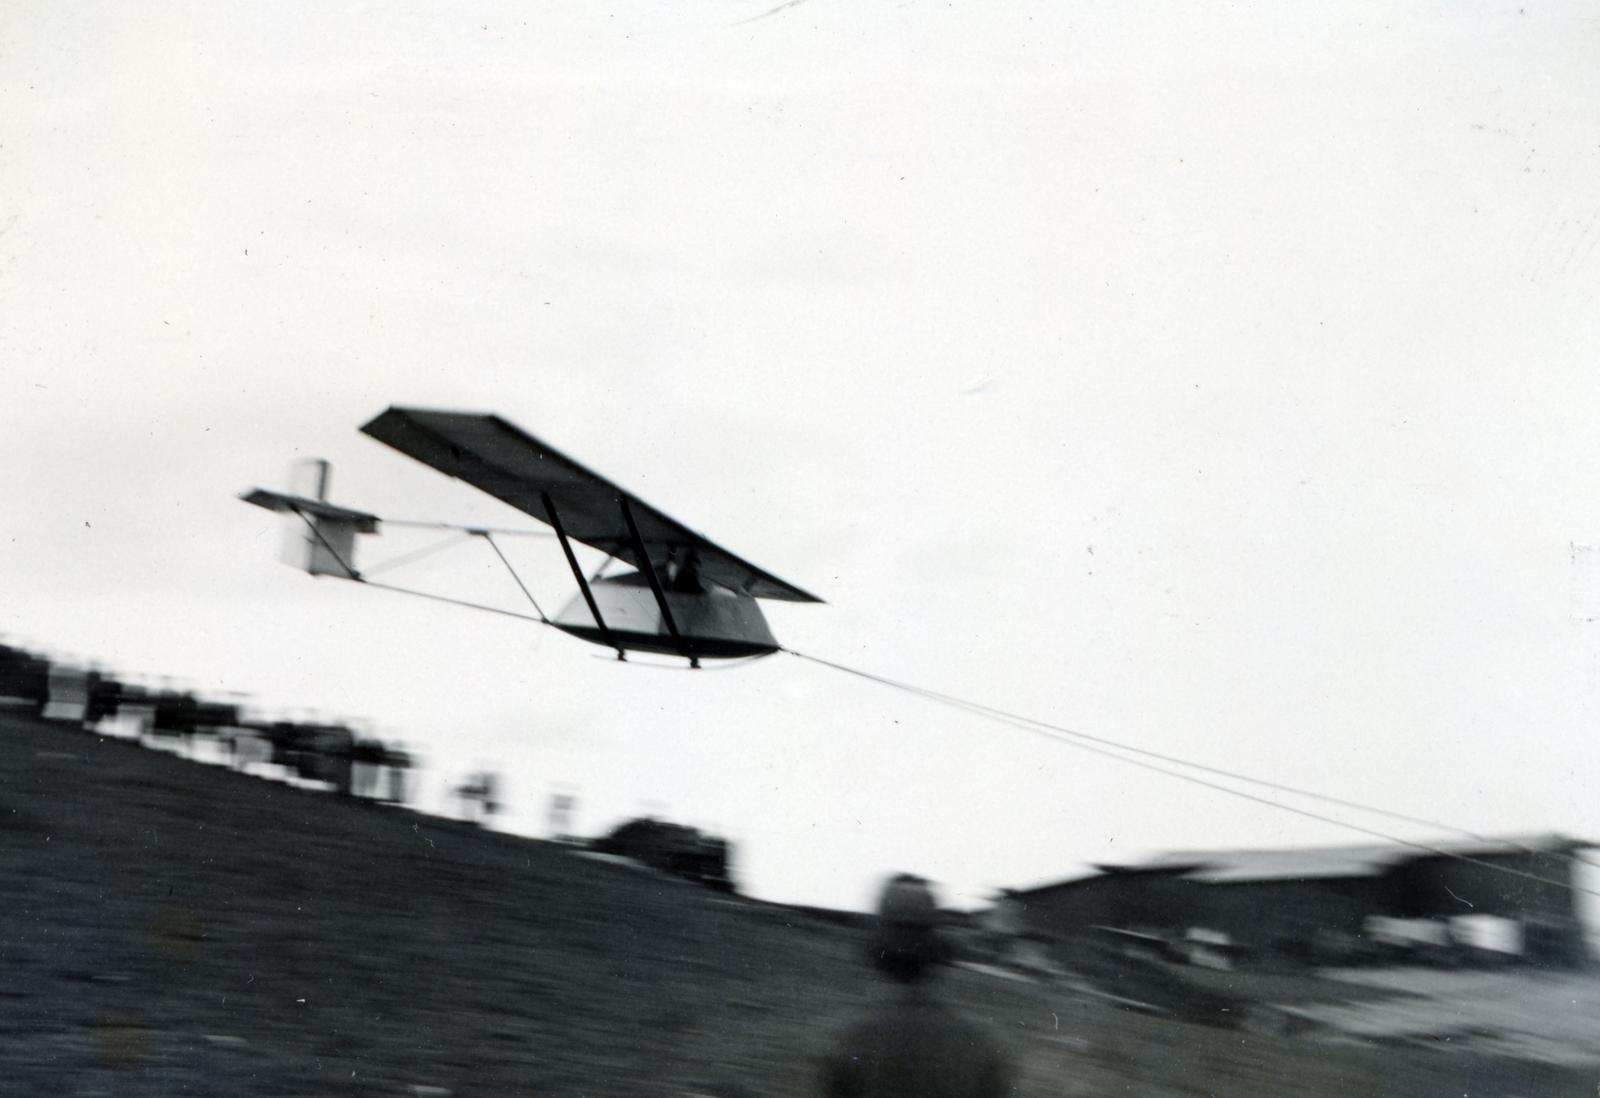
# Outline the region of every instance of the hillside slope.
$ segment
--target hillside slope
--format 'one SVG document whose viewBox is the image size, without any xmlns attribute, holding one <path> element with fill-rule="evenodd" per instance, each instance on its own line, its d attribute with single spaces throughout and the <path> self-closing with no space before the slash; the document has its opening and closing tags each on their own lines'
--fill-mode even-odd
<svg viewBox="0 0 1600 1098">
<path fill-rule="evenodd" d="M 635 869 L 585 859 L 562 847 L 282 786 L 61 727 L 0 717 L 0 1094 L 135 1095 L 810 1095 L 816 1055 L 841 1020 L 876 995 L 857 932 L 775 907 L 740 901 Z M 1132 1015 L 1062 985 L 1031 985 L 956 970 L 946 978 L 948 993 L 1001 1032 L 1021 1065 L 1025 1094 L 1592 1094 L 1593 1073 L 1413 1050 L 1323 1045 Z"/>
</svg>

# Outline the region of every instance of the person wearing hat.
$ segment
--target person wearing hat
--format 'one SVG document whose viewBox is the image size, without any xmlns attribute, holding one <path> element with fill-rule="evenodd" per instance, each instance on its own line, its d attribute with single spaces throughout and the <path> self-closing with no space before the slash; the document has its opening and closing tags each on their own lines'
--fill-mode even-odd
<svg viewBox="0 0 1600 1098">
<path fill-rule="evenodd" d="M 821 1084 L 825 1098 L 999 1098 L 1012 1093 L 1009 1067 L 998 1045 L 986 1031 L 956 1014 L 931 991 L 934 968 L 943 955 L 938 908 L 926 880 L 903 873 L 891 879 L 883 889 L 873 936 L 872 963 L 890 982 L 889 994 L 865 1017 L 845 1028 L 822 1063 Z"/>
</svg>

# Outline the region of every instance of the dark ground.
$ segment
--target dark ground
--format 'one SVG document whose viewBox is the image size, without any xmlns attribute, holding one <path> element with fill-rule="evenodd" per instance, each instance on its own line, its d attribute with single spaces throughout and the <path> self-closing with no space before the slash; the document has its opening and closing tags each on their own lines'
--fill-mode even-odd
<svg viewBox="0 0 1600 1098">
<path fill-rule="evenodd" d="M 816 1056 L 840 1021 L 876 995 L 858 931 L 767 905 L 751 904 L 640 871 L 581 858 L 563 847 L 476 831 L 463 825 L 281 786 L 63 727 L 0 715 L 0 1095 L 454 1095 L 810 1095 Z M 1354 1046 L 1301 1037 L 1276 1037 L 1137 1014 L 1076 991 L 952 970 L 944 979 L 949 996 L 999 1031 L 1021 1068 L 1022 1093 L 1033 1095 L 1442 1095 L 1494 1098 L 1595 1094 L 1600 1074 L 1428 1049 Z"/>
</svg>

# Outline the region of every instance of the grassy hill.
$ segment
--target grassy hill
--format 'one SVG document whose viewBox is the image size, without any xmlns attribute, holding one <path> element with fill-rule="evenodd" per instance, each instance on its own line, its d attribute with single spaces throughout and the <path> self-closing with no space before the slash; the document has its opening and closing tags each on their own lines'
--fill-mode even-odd
<svg viewBox="0 0 1600 1098">
<path fill-rule="evenodd" d="M 0 1095 L 421 1095 L 810 1095 L 816 1056 L 840 1022 L 877 995 L 859 931 L 787 909 L 730 898 L 636 869 L 582 858 L 566 848 L 279 785 L 55 725 L 0 715 Z M 1025 1093 L 1075 1095 L 1593 1094 L 1594 1074 L 1465 1055 L 1311 1042 L 1134 1015 L 1064 985 L 1027 984 L 956 970 L 945 977 L 946 993 L 999 1031 L 1020 1065 Z"/>
</svg>

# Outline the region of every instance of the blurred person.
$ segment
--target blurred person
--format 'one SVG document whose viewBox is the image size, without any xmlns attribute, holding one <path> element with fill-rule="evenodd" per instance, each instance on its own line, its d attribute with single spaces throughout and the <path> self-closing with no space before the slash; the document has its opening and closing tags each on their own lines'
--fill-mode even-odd
<svg viewBox="0 0 1600 1098">
<path fill-rule="evenodd" d="M 50 691 L 49 687 L 50 661 L 23 649 L 0 644 L 0 708 L 18 705 L 28 716 L 41 717 L 49 701 Z"/>
<path fill-rule="evenodd" d="M 97 670 L 90 670 L 88 677 L 86 706 L 83 716 L 84 728 L 96 729 L 101 722 L 116 716 L 123 693 L 123 685 L 115 679 Z"/>
<path fill-rule="evenodd" d="M 314 745 L 319 758 L 315 760 L 314 777 L 332 784 L 335 794 L 344 797 L 353 796 L 354 756 L 355 738 L 350 730 L 341 726 L 318 727 Z"/>
<path fill-rule="evenodd" d="M 989 910 L 981 916 L 980 922 L 994 961 L 1000 964 L 1014 963 L 1020 956 L 1019 944 L 1024 932 L 1025 925 L 1022 899 L 1011 889 L 1001 889 Z"/>
<path fill-rule="evenodd" d="M 499 811 L 500 805 L 497 795 L 498 775 L 490 771 L 484 770 L 471 773 L 464 783 L 455 788 L 454 794 L 460 803 L 461 818 L 482 827 Z"/>
<path fill-rule="evenodd" d="M 996 1098 L 1013 1093 L 1009 1063 L 993 1037 L 943 1003 L 933 988 L 936 967 L 944 955 L 938 928 L 940 913 L 926 880 L 902 873 L 889 880 L 882 893 L 872 941 L 872 964 L 891 983 L 883 1000 L 841 1032 L 822 1062 L 821 1093 L 827 1098 Z"/>
</svg>

